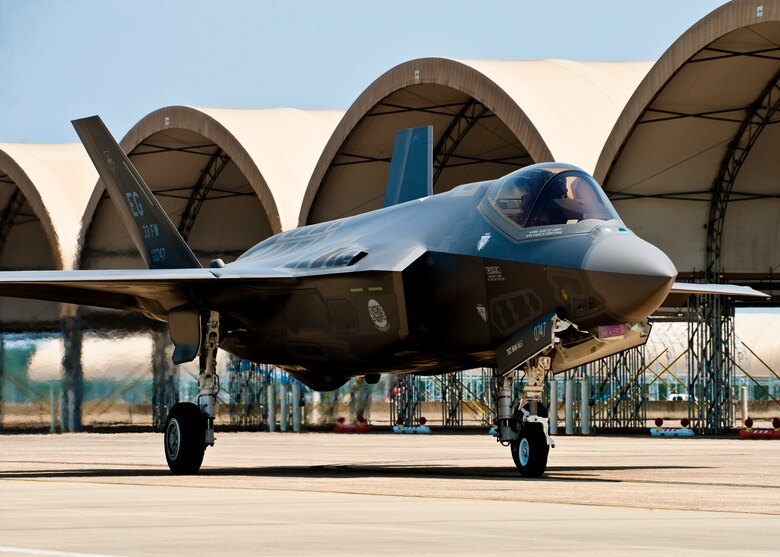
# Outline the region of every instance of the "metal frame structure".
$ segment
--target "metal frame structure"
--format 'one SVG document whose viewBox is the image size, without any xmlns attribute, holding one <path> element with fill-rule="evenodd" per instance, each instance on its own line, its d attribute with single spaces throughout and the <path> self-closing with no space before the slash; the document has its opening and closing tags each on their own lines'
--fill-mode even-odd
<svg viewBox="0 0 780 557">
<path fill-rule="evenodd" d="M 184 211 L 182 215 L 178 229 L 184 239 L 187 240 L 197 218 L 199 212 L 207 198 L 219 176 L 232 159 L 218 146 L 216 150 L 210 157 L 191 193 Z"/>
<path fill-rule="evenodd" d="M 421 416 L 421 378 L 415 375 L 399 376 L 398 381 L 391 391 L 391 408 L 390 413 L 393 423 L 409 427 L 419 425 Z"/>
<path fill-rule="evenodd" d="M 709 217 L 707 225 L 706 268 L 706 280 L 713 282 L 721 282 L 721 251 L 723 228 L 727 209 L 734 185 L 745 161 L 767 125 L 778 121 L 773 119 L 780 106 L 780 71 L 772 79 L 756 101 L 751 106 L 729 146 L 727 153 L 722 162 L 713 186 Z"/>
<path fill-rule="evenodd" d="M 689 300 L 690 318 L 688 322 L 689 351 L 688 368 L 688 415 L 692 428 L 701 433 L 718 434 L 734 426 L 733 399 L 732 387 L 735 383 L 735 371 L 732 358 L 736 355 L 734 328 L 734 306 L 729 300 L 722 296 L 708 297 L 696 295 Z"/>
<path fill-rule="evenodd" d="M 462 372 L 456 372 L 447 374 L 441 377 L 442 425 L 445 427 L 459 427 L 463 425 L 463 405 L 464 401 L 463 390 Z"/>
<path fill-rule="evenodd" d="M 273 389 L 275 385 L 272 376 L 272 372 L 256 364 L 230 356 L 227 372 L 225 373 L 226 385 L 226 391 L 230 399 L 229 406 L 230 425 L 261 429 L 268 423 L 268 397 L 267 392 L 269 388 Z"/>
<path fill-rule="evenodd" d="M 591 414 L 591 425 L 597 429 L 614 428 L 636 428 L 645 426 L 647 411 L 647 395 L 645 385 L 645 356 L 644 345 L 607 357 L 580 368 L 584 374 L 583 380 L 590 380 L 592 387 L 589 391 L 594 402 L 594 408 Z"/>
<path fill-rule="evenodd" d="M 3 251 L 9 234 L 14 225 L 25 224 L 28 222 L 34 222 L 38 220 L 34 215 L 25 214 L 23 210 L 26 200 L 21 190 L 16 188 L 10 197 L 6 205 L 0 213 L 0 255 Z M 5 183 L 9 183 L 2 180 L 4 175 L 0 177 L 0 182 Z M 22 217 L 27 217 L 23 220 L 22 221 Z"/>
<path fill-rule="evenodd" d="M 440 176 L 460 144 L 471 129 L 483 118 L 493 116 L 485 106 L 471 98 L 462 107 L 454 117 L 433 150 L 433 167 L 434 171 L 432 181 L 434 188 Z M 467 162 L 458 164 L 471 164 L 479 161 Z"/>
</svg>

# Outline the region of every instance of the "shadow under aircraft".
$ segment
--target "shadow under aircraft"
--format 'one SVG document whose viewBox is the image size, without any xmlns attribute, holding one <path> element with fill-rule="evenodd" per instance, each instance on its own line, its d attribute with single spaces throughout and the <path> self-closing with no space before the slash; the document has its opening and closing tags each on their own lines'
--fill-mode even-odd
<svg viewBox="0 0 780 557">
<path fill-rule="evenodd" d="M 217 259 L 204 269 L 141 177 L 97 116 L 73 122 L 148 270 L 21 271 L 0 273 L 0 295 L 48 300 L 137 312 L 168 323 L 177 364 L 200 358 L 198 403 L 177 403 L 169 412 L 164 431 L 166 461 L 173 473 L 190 474 L 199 471 L 206 447 L 214 444 L 215 401 L 219 386 L 215 362 L 218 348 L 251 361 L 277 365 L 315 390 L 333 390 L 355 376 L 375 384 L 382 374 L 437 374 L 478 367 L 493 367 L 498 387 L 496 406 L 498 440 L 508 446 L 522 476 L 537 477 L 544 473 L 552 440 L 542 393 L 547 377 L 644 343 L 651 329 L 647 319 L 670 295 L 713 294 L 736 296 L 765 296 L 745 286 L 675 284 L 676 268 L 663 252 L 630 232 L 594 178 L 575 166 L 555 162 L 530 165 L 493 180 L 462 185 L 432 196 L 432 127 L 421 127 L 397 132 L 383 209 L 279 233 L 257 244 L 229 265 Z M 514 396 L 514 371 L 523 369 L 527 379 L 522 394 Z"/>
</svg>

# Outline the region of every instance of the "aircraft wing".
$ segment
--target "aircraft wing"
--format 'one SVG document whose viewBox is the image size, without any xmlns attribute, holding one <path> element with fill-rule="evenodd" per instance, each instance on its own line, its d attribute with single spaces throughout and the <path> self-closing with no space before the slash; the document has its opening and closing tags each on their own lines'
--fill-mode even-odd
<svg viewBox="0 0 780 557">
<path fill-rule="evenodd" d="M 726 284 L 700 284 L 675 282 L 667 297 L 663 302 L 662 307 L 676 307 L 684 304 L 689 297 L 696 294 L 705 295 L 724 295 L 736 298 L 768 298 L 771 296 L 747 286 L 743 286 Z"/>
<path fill-rule="evenodd" d="M 72 271 L 16 271 L 0 272 L 0 296 L 45 300 L 65 303 L 80 304 L 138 312 L 157 319 L 164 319 L 169 309 L 203 299 L 197 292 L 209 289 L 218 279 L 206 268 L 193 269 L 88 270 Z"/>
</svg>

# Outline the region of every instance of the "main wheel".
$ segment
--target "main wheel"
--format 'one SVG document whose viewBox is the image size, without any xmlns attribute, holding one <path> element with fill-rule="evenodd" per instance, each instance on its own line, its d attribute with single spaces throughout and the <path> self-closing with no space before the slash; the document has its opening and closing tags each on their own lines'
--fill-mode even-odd
<svg viewBox="0 0 780 557">
<path fill-rule="evenodd" d="M 164 443 L 166 459 L 172 474 L 185 475 L 197 473 L 201 465 L 206 447 L 205 441 L 206 417 L 197 405 L 190 403 L 177 403 L 171 409 L 167 418 L 164 433 Z"/>
<path fill-rule="evenodd" d="M 520 432 L 518 439 L 512 442 L 510 446 L 512 457 L 516 466 L 523 477 L 540 477 L 544 472 L 546 468 L 549 449 L 541 424 L 527 424 Z"/>
</svg>

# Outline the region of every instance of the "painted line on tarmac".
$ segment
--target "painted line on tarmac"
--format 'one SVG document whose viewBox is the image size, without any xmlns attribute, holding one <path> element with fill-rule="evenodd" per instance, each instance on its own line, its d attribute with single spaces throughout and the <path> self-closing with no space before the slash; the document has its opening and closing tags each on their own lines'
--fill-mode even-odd
<svg viewBox="0 0 780 557">
<path fill-rule="evenodd" d="M 30 548 L 6 546 L 0 546 L 0 553 L 8 553 L 26 555 L 33 555 L 57 557 L 121 557 L 117 555 L 112 555 L 89 553 L 75 552 Z"/>
</svg>

